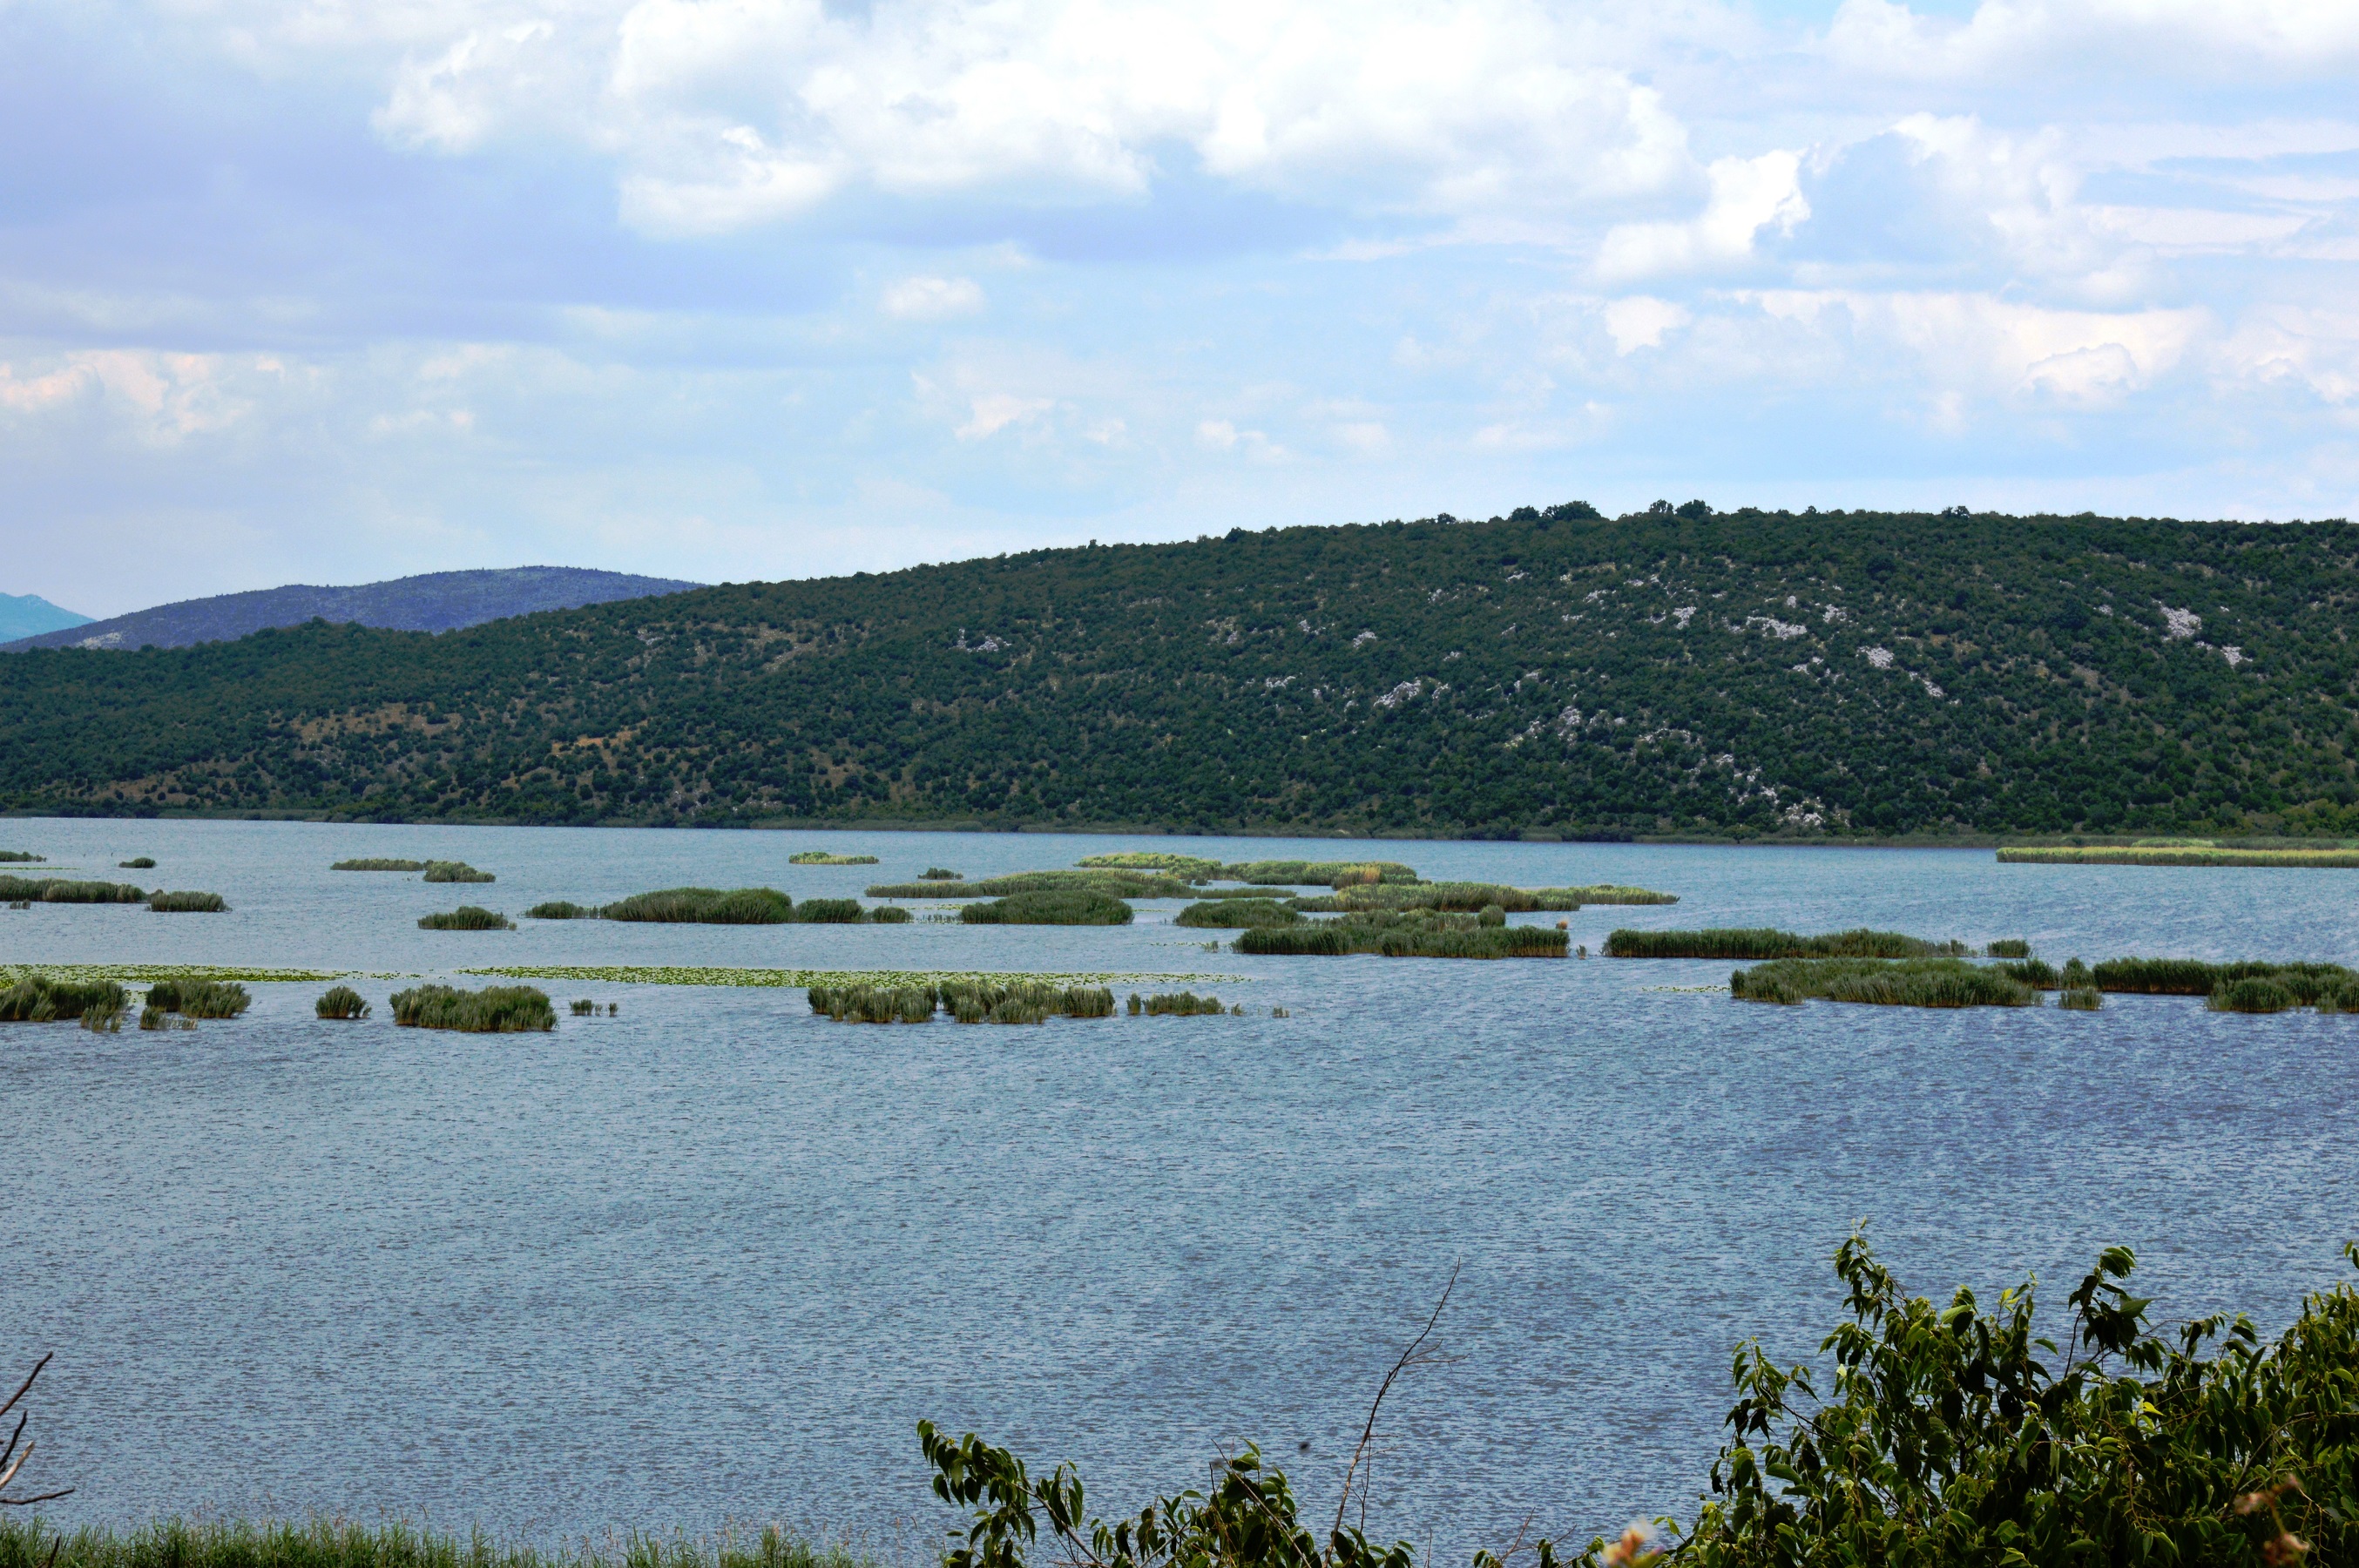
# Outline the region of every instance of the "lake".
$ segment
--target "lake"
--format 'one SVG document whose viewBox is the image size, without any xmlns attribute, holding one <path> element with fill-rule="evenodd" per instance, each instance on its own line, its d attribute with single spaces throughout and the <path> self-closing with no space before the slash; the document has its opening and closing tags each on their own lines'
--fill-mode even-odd
<svg viewBox="0 0 2359 1568">
<path fill-rule="evenodd" d="M 1638 1514 L 1692 1514 L 1727 1407 L 1731 1349 L 1756 1334 L 1782 1360 L 1808 1358 L 1840 1308 L 1829 1258 L 1856 1220 L 1914 1290 L 1996 1292 L 2033 1271 L 2058 1304 L 2107 1243 L 2133 1245 L 2163 1317 L 2245 1308 L 2271 1330 L 2340 1278 L 2359 1178 L 2348 1094 L 2359 1017 L 2208 1015 L 2196 998 L 2108 997 L 2104 1012 L 1758 1007 L 1729 1000 L 1725 963 L 1239 958 L 1169 922 L 1179 903 L 1143 903 L 1132 928 L 664 927 L 575 920 L 487 933 L 419 931 L 418 915 L 471 901 L 510 910 L 691 883 L 836 896 L 942 865 L 978 877 L 1137 847 L 1222 857 L 1398 858 L 1430 877 L 1655 887 L 1682 903 L 1560 915 L 1593 953 L 1615 925 L 1896 929 L 1929 937 L 2029 937 L 2041 955 L 2359 958 L 2352 871 L 1999 866 L 1988 853 L 982 834 L 723 833 L 9 819 L 0 840 L 74 873 L 225 894 L 230 914 L 158 916 L 138 906 L 0 909 L 0 963 L 209 963 L 431 975 L 489 963 L 1162 973 L 1246 1006 L 1247 1017 L 1057 1020 L 1040 1028 L 855 1027 L 812 1017 L 799 990 L 544 983 L 561 1011 L 575 996 L 621 1007 L 540 1036 L 466 1036 L 394 1029 L 385 999 L 407 979 L 356 979 L 377 1015 L 360 1024 L 314 1020 L 319 984 L 257 985 L 246 1017 L 168 1035 L 0 1024 L 8 1264 L 0 1273 L 0 1374 L 55 1349 L 34 1413 L 34 1481 L 82 1488 L 49 1514 L 60 1524 L 197 1510 L 407 1518 L 532 1537 L 783 1520 L 917 1556 L 947 1517 L 928 1493 L 912 1426 L 922 1417 L 1080 1468 L 1102 1510 L 1200 1482 L 1219 1452 L 1256 1440 L 1326 1508 L 1382 1372 L 1462 1269 L 1437 1336 L 1452 1359 L 1418 1371 L 1387 1403 L 1368 1524 L 1454 1561 L 1533 1525 L 1582 1541 Z M 498 876 L 489 887 L 328 870 L 350 855 L 462 858 Z M 789 866 L 794 851 L 875 853 L 878 866 Z"/>
</svg>

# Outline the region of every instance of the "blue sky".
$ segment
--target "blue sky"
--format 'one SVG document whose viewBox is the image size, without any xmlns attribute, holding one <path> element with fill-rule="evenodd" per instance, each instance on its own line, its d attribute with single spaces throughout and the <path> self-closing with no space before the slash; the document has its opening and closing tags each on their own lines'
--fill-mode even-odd
<svg viewBox="0 0 2359 1568">
<path fill-rule="evenodd" d="M 442 0 L 0 5 L 0 451 L 9 590 L 99 615 L 234 588 L 548 561 L 720 581 L 814 575 L 1061 543 L 1589 501 L 1980 507 L 2285 518 L 2359 513 L 2359 8 L 2343 0 L 2017 0 L 1543 5 L 1507 0 L 1114 4 L 1107 0 Z"/>
</svg>

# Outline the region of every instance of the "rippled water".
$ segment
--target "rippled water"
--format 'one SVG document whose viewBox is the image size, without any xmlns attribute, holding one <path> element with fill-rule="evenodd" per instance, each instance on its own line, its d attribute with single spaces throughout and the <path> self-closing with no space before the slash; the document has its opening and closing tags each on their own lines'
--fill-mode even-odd
<svg viewBox="0 0 2359 1568">
<path fill-rule="evenodd" d="M 2058 1300 L 2104 1243 L 2133 1244 L 2168 1315 L 2244 1306 L 2272 1325 L 2339 1272 L 2359 1176 L 2348 1103 L 2359 1018 L 2208 1016 L 2193 999 L 2113 997 L 2103 1013 L 1756 1007 L 1669 987 L 1724 985 L 1727 964 L 1241 958 L 1205 951 L 1156 903 L 1129 929 L 536 926 L 513 933 L 421 933 L 416 916 L 468 900 L 510 909 L 691 883 L 839 895 L 941 864 L 973 875 L 1060 865 L 1125 842 L 1044 835 L 735 833 L 12 820 L 0 840 L 98 875 L 149 853 L 148 884 L 223 891 L 232 914 L 158 916 L 135 907 L 0 910 L 0 962 L 165 961 L 429 973 L 484 962 L 1197 972 L 1256 1017 L 1060 1021 L 1039 1029 L 851 1028 L 811 1018 L 799 991 L 551 984 L 623 1008 L 541 1036 L 468 1037 L 394 1029 L 382 1017 L 393 980 L 358 981 L 380 1016 L 359 1025 L 314 1021 L 316 985 L 260 986 L 247 1018 L 171 1036 L 0 1025 L 8 1252 L 0 1274 L 0 1353 L 59 1352 L 37 1413 L 39 1479 L 82 1488 L 53 1518 L 116 1519 L 206 1507 L 415 1517 L 534 1534 L 788 1519 L 911 1544 L 938 1526 L 910 1429 L 922 1415 L 1080 1466 L 1105 1508 L 1195 1480 L 1219 1446 L 1256 1439 L 1328 1502 L 1380 1372 L 1463 1263 L 1440 1335 L 1456 1360 L 1423 1370 L 1395 1397 L 1369 1523 L 1457 1559 L 1524 1519 L 1582 1538 L 1638 1513 L 1693 1511 L 1740 1337 L 1805 1356 L 1837 1309 L 1828 1257 L 1855 1219 L 1918 1290 L 1997 1289 L 2035 1269 Z M 1168 839 L 1158 844 L 1226 857 L 1385 855 L 1440 876 L 1541 884 L 1629 881 L 1681 894 L 1676 909 L 1590 909 L 1569 918 L 1593 952 L 1614 925 L 1879 926 L 1974 941 L 2026 934 L 2051 959 L 2136 953 L 2359 960 L 2351 872 L 2002 866 L 1984 853 Z M 351 855 L 461 857 L 498 874 L 489 888 L 326 870 Z M 881 855 L 878 867 L 789 867 L 786 857 L 815 844 Z"/>
</svg>

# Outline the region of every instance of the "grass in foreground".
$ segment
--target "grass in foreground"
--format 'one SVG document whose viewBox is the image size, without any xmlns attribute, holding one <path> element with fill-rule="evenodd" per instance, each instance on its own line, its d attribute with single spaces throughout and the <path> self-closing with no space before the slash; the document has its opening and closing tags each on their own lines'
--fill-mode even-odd
<svg viewBox="0 0 2359 1568">
<path fill-rule="evenodd" d="M 875 1568 L 840 1548 L 820 1547 L 772 1527 L 756 1535 L 727 1535 L 712 1540 L 629 1535 L 550 1550 L 517 1543 L 500 1544 L 481 1534 L 462 1538 L 401 1523 L 370 1526 L 324 1518 L 303 1522 L 168 1519 L 125 1531 L 93 1525 L 63 1533 L 34 1519 L 0 1516 L 0 1568 L 49 1568 L 55 1552 L 54 1568 Z"/>
<path fill-rule="evenodd" d="M 2137 846 L 2025 847 L 1997 850 L 1995 858 L 2002 863 L 2038 864 L 2125 865 L 2157 866 L 2359 868 L 2359 848 L 2244 849 L 2206 846 Z"/>
<path fill-rule="evenodd" d="M 1618 929 L 1610 933 L 1603 952 L 1606 957 L 1651 959 L 1698 958 L 1726 960 L 1768 960 L 1812 957 L 1856 957 L 1894 958 L 1963 956 L 1968 950 L 1962 942 L 1933 942 L 1898 933 L 1859 929 L 1809 937 L 1769 928 L 1732 928 L 1692 931 L 1639 931 Z"/>
</svg>

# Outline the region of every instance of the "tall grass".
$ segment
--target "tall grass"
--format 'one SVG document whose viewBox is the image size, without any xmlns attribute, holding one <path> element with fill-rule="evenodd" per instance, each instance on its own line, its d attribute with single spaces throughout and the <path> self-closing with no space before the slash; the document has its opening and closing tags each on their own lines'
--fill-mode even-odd
<svg viewBox="0 0 2359 1568">
<path fill-rule="evenodd" d="M 1203 929 L 1228 929 L 1302 924 L 1305 917 L 1293 908 L 1271 898 L 1229 898 L 1194 903 L 1180 911 L 1174 920 L 1175 925 Z"/>
<path fill-rule="evenodd" d="M 241 1016 L 251 1005 L 251 996 L 244 985 L 231 982 L 168 978 L 150 985 L 145 1000 L 148 1007 L 194 1018 L 228 1018 Z"/>
<path fill-rule="evenodd" d="M 2102 961 L 2094 966 L 2093 979 L 2101 991 L 2136 994 L 2208 996 L 2217 982 L 2216 966 L 2203 961 L 2129 957 Z"/>
<path fill-rule="evenodd" d="M 453 911 L 430 913 L 418 920 L 419 929 L 435 931 L 511 931 L 516 929 L 505 914 L 475 906 L 462 906 Z"/>
<path fill-rule="evenodd" d="M 2283 849 L 2246 849 L 2204 846 L 2172 847 L 2139 845 L 2007 848 L 1996 851 L 1996 859 L 2002 863 L 2043 864 L 2131 865 L 2154 866 L 2359 868 L 2359 849 L 2323 848 Z"/>
<path fill-rule="evenodd" d="M 1176 993 L 1157 993 L 1142 998 L 1135 993 L 1128 998 L 1128 1010 L 1132 1016 L 1203 1016 L 1225 1014 L 1231 1010 L 1215 996 L 1198 996 L 1191 992 L 1183 991 Z"/>
<path fill-rule="evenodd" d="M 1419 879 L 1414 868 L 1398 863 L 1288 860 L 1266 860 L 1229 865 L 1222 868 L 1223 877 L 1256 886 L 1354 886 L 1368 883 L 1415 883 Z"/>
<path fill-rule="evenodd" d="M 1678 904 L 1680 896 L 1649 889 L 1622 885 L 1586 885 L 1558 889 L 1574 895 L 1585 905 L 1664 906 Z"/>
<path fill-rule="evenodd" d="M 1472 912 L 1494 904 L 1510 912 L 1573 911 L 1582 908 L 1584 888 L 1523 888 L 1495 884 L 1467 882 L 1438 882 L 1413 885 L 1376 884 L 1343 887 L 1331 896 L 1301 898 L 1292 900 L 1295 908 L 1309 912 L 1429 909 Z"/>
<path fill-rule="evenodd" d="M 2287 1011 L 2299 1006 L 2292 992 L 2273 979 L 2256 976 L 2234 980 L 2222 980 L 2207 996 L 2206 1005 L 2208 1010 L 2262 1014 Z"/>
<path fill-rule="evenodd" d="M 952 869 L 936 866 L 929 866 L 920 874 L 921 880 L 927 882 L 960 881 L 963 879 L 961 873 Z"/>
<path fill-rule="evenodd" d="M 321 1517 L 303 1522 L 168 1519 L 121 1530 L 106 1526 L 85 1526 L 62 1533 L 39 1520 L 0 1516 L 0 1568 L 870 1568 L 840 1548 L 822 1548 L 773 1527 L 753 1535 L 726 1535 L 712 1540 L 632 1535 L 549 1551 L 521 1543 L 496 1543 L 482 1534 L 462 1538 L 402 1523 L 367 1525 Z"/>
<path fill-rule="evenodd" d="M 118 863 L 119 868 L 138 869 L 154 869 L 158 863 L 153 856 L 142 855 Z"/>
<path fill-rule="evenodd" d="M 338 985 L 323 994 L 315 1003 L 315 1016 L 322 1019 L 351 1020 L 365 1018 L 371 1011 L 371 1004 L 351 986 Z"/>
<path fill-rule="evenodd" d="M 1985 955 L 1993 958 L 2014 959 L 2027 959 L 2032 955 L 2029 942 L 2020 939 L 2005 939 L 1989 942 L 1984 949 Z"/>
<path fill-rule="evenodd" d="M 537 904 L 526 911 L 526 918 L 537 920 L 574 920 L 594 918 L 600 913 L 597 909 L 566 900 L 551 900 Z"/>
<path fill-rule="evenodd" d="M 43 1021 L 78 1018 L 92 1008 L 103 1013 L 121 1013 L 128 1005 L 128 994 L 120 984 L 110 980 L 75 981 L 57 979 L 39 974 L 23 975 L 0 991 L 0 1022 Z"/>
<path fill-rule="evenodd" d="M 791 920 L 799 923 L 860 923 L 864 918 L 864 908 L 856 898 L 808 898 L 792 908 Z"/>
<path fill-rule="evenodd" d="M 429 861 L 420 881 L 430 883 L 460 883 L 475 884 L 491 883 L 496 880 L 495 874 L 479 870 L 462 861 Z"/>
<path fill-rule="evenodd" d="M 725 890 L 690 887 L 637 894 L 602 907 L 601 917 L 614 920 L 668 923 L 766 924 L 785 923 L 793 918 L 793 902 L 787 895 L 764 887 Z"/>
<path fill-rule="evenodd" d="M 842 866 L 871 865 L 878 864 L 878 857 L 871 855 L 840 855 L 823 851 L 813 850 L 795 853 L 788 856 L 788 865 Z"/>
<path fill-rule="evenodd" d="M 1093 855 L 1077 861 L 1079 867 L 1156 871 L 1164 872 L 1193 881 L 1206 881 L 1220 876 L 1223 868 L 1221 862 L 1204 857 L 1160 851 L 1135 851 Z"/>
<path fill-rule="evenodd" d="M 2066 987 L 2059 997 L 2058 1007 L 2065 1010 L 2097 1011 L 2103 1008 L 2103 994 L 2093 987 Z"/>
<path fill-rule="evenodd" d="M 1967 949 L 1957 942 L 1933 942 L 1897 933 L 1859 929 L 1809 937 L 1769 928 L 1737 928 L 1692 931 L 1639 931 L 1618 929 L 1609 934 L 1603 951 L 1607 957 L 1659 959 L 1695 958 L 1744 961 L 1811 957 L 1857 957 L 1893 958 L 1962 956 Z"/>
<path fill-rule="evenodd" d="M 1402 913 L 1386 911 L 1349 915 L 1336 920 L 1310 922 L 1296 927 L 1247 928 L 1232 946 L 1240 954 L 1293 956 L 1370 954 L 1392 957 L 1494 959 L 1523 957 L 1565 957 L 1570 946 L 1565 931 L 1538 926 L 1495 923 L 1484 923 L 1481 916 L 1419 911 Z"/>
<path fill-rule="evenodd" d="M 0 863 L 41 863 L 46 861 L 46 857 L 38 854 L 18 850 L 0 850 Z"/>
<path fill-rule="evenodd" d="M 1735 998 L 1791 1004 L 1810 996 L 1857 1004 L 1949 1008 L 1988 1006 L 2039 1007 L 2039 992 L 1995 967 L 1972 964 L 1954 958 L 1881 959 L 1843 957 L 1780 959 L 1733 974 L 1730 991 Z"/>
<path fill-rule="evenodd" d="M 206 891 L 159 891 L 151 896 L 148 901 L 150 909 L 155 912 L 226 912 L 229 909 L 221 894 Z"/>
<path fill-rule="evenodd" d="M 1114 1009 L 1113 994 L 1103 986 L 1070 986 L 1019 978 L 999 981 L 953 978 L 936 985 L 920 984 L 813 985 L 807 990 L 811 1008 L 836 1020 L 864 1023 L 929 1022 L 940 1007 L 960 1023 L 1038 1024 L 1055 1015 L 1085 1019 L 1110 1017 Z"/>
<path fill-rule="evenodd" d="M 395 858 L 353 858 L 333 863 L 330 869 L 342 871 L 407 872 L 419 872 L 427 869 L 429 863 L 424 861 Z"/>
<path fill-rule="evenodd" d="M 147 902 L 148 891 L 135 884 L 117 884 L 102 881 L 51 878 L 27 879 L 0 874 L 0 900 L 27 900 L 32 902 L 92 904 L 114 903 L 126 904 Z"/>
<path fill-rule="evenodd" d="M 429 984 L 394 993 L 390 1001 L 396 1025 L 473 1032 L 522 1032 L 553 1030 L 557 1018 L 547 994 L 529 986 L 491 986 L 472 993 L 446 985 Z"/>
<path fill-rule="evenodd" d="M 1020 892 L 984 903 L 970 904 L 960 912 L 962 922 L 973 924 L 1081 925 L 1109 926 L 1132 924 L 1136 912 L 1120 898 L 1096 892 L 1077 890 Z"/>
</svg>

